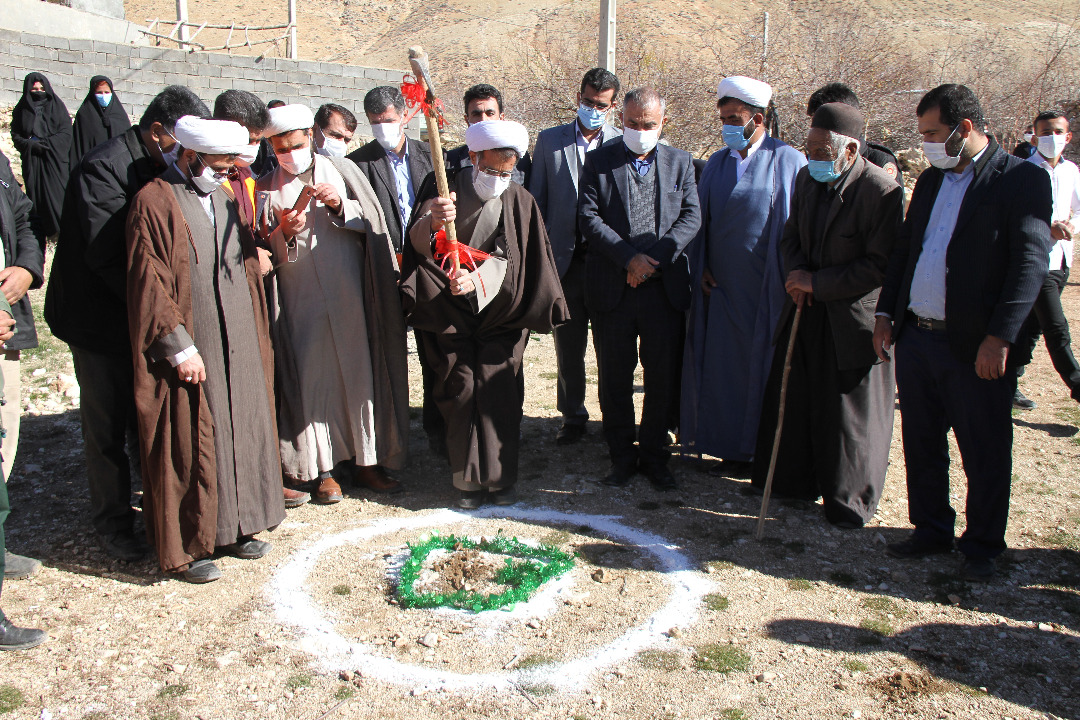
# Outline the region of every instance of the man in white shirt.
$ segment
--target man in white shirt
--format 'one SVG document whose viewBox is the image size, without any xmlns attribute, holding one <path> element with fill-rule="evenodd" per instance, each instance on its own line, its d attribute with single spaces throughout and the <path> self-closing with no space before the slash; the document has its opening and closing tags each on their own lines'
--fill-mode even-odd
<svg viewBox="0 0 1080 720">
<path fill-rule="evenodd" d="M 616 76 L 603 68 L 593 68 L 584 75 L 578 95 L 578 111 L 572 122 L 547 129 L 539 133 L 533 153 L 533 165 L 528 187 L 542 213 L 571 319 L 553 330 L 558 368 L 557 387 L 557 408 L 562 417 L 562 425 L 556 437 L 556 445 L 567 445 L 578 441 L 584 435 L 588 413 L 585 406 L 586 392 L 585 358 L 588 339 L 589 315 L 585 302 L 587 245 L 581 236 L 577 213 L 578 184 L 586 153 L 604 145 L 621 142 L 622 131 L 611 125 L 621 86 Z"/>
<path fill-rule="evenodd" d="M 1072 353 L 1069 326 L 1061 305 L 1060 296 L 1068 279 L 1072 262 L 1073 242 L 1080 228 L 1080 169 L 1062 154 L 1072 139 L 1068 117 L 1057 111 L 1047 111 L 1038 115 L 1034 123 L 1037 151 L 1027 159 L 1046 170 L 1051 180 L 1053 204 L 1051 227 L 1052 245 L 1049 256 L 1049 270 L 1017 345 L 1020 356 L 1017 374 L 1022 377 L 1026 364 L 1030 362 L 1041 331 L 1055 370 L 1069 388 L 1073 399 L 1080 401 L 1080 365 Z M 1037 405 L 1016 389 L 1013 406 L 1022 409 L 1032 409 Z"/>
</svg>

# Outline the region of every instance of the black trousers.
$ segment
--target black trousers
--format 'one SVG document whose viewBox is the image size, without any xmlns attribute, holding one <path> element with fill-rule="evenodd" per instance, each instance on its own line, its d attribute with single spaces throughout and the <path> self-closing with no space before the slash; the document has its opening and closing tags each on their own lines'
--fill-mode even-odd
<svg viewBox="0 0 1080 720">
<path fill-rule="evenodd" d="M 593 313 L 593 337 L 597 355 L 599 375 L 599 395 L 605 437 L 613 466 L 625 472 L 632 472 L 640 465 L 645 472 L 665 467 L 670 455 L 667 445 L 667 431 L 679 390 L 685 313 L 672 305 L 660 279 L 655 278 L 635 288 L 627 287 L 619 304 L 611 311 Z M 635 434 L 634 375 L 639 357 L 643 369 L 644 398 L 640 428 Z M 634 446 L 636 433 L 638 446 Z"/>
<path fill-rule="evenodd" d="M 6 549 L 4 527 L 5 522 L 10 513 L 9 499 L 6 487 L 6 478 L 2 476 L 2 468 L 0 468 L 0 594 L 2 594 L 2 589 L 5 566 L 5 557 Z M 4 621 L 5 616 L 0 608 L 0 621 Z"/>
<path fill-rule="evenodd" d="M 894 381 L 892 364 L 882 363 L 856 368 L 839 369 L 828 310 L 823 302 L 804 307 L 792 355 L 784 418 L 772 492 L 779 496 L 813 501 L 822 496 L 825 516 L 831 522 L 861 526 L 874 516 L 885 484 L 894 417 Z M 763 489 L 768 473 L 779 415 L 779 401 L 787 346 L 793 324 L 790 317 L 776 347 L 764 395 L 753 465 L 752 484 Z"/>
<path fill-rule="evenodd" d="M 950 459 L 947 432 L 951 426 L 956 437 L 968 483 L 966 507 L 967 527 L 957 546 L 970 557 L 995 557 L 1006 548 L 1005 538 L 1011 486 L 1013 428 L 1010 403 L 1017 384 L 1015 374 L 1007 372 L 1001 379 L 983 380 L 976 375 L 974 362 L 962 362 L 950 351 L 946 332 L 935 332 L 906 325 L 894 348 L 909 502 L 909 516 L 917 536 L 932 541 L 952 541 L 956 514 L 949 501 L 949 473 Z"/>
<path fill-rule="evenodd" d="M 132 359 L 128 354 L 106 354 L 89 351 L 71 346 L 75 372 L 81 391 L 80 413 L 91 508 L 91 520 L 97 532 L 104 534 L 131 531 L 136 514 L 131 506 L 132 487 L 130 461 L 127 443 L 130 436 L 132 453 L 138 457 Z"/>
<path fill-rule="evenodd" d="M 1044 338 L 1047 350 L 1055 369 L 1072 393 L 1073 399 L 1080 399 L 1080 367 L 1071 349 L 1071 337 L 1068 322 L 1062 308 L 1060 298 L 1069 276 L 1069 268 L 1064 265 L 1061 269 L 1051 270 L 1044 281 L 1028 318 L 1015 345 L 1016 357 L 1013 361 L 1015 365 L 1024 366 L 1030 363 L 1041 332 Z M 1022 368 L 1018 374 L 1023 374 Z"/>
<path fill-rule="evenodd" d="M 428 338 L 425 342 L 424 335 L 434 335 L 430 332 L 414 329 L 414 335 L 418 359 L 421 368 L 423 389 L 422 426 L 426 435 L 430 438 L 435 438 L 440 441 L 445 440 L 446 426 L 441 412 L 433 396 L 433 386 L 436 380 L 428 354 L 434 342 L 434 337 Z"/>
<path fill-rule="evenodd" d="M 557 407 L 566 425 L 584 425 L 588 419 L 588 412 L 585 406 L 586 382 L 585 357 L 588 341 L 589 314 L 585 302 L 585 257 L 583 253 L 574 256 L 565 274 L 561 279 L 564 296 L 570 315 L 569 321 L 554 328 L 553 335 L 558 369 L 557 388 Z"/>
</svg>

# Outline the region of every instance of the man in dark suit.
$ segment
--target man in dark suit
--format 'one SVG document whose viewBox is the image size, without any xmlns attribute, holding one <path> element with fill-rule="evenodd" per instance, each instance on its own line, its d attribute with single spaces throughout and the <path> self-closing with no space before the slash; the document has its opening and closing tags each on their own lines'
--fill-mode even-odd
<svg viewBox="0 0 1080 720">
<path fill-rule="evenodd" d="M 463 103 L 465 110 L 464 116 L 467 126 L 487 120 L 506 120 L 503 98 L 498 89 L 488 84 L 477 84 L 468 88 L 464 94 Z M 446 165 L 448 173 L 455 172 L 467 167 L 472 173 L 472 166 L 467 145 L 463 144 L 446 152 Z M 519 160 L 512 172 L 511 180 L 523 187 L 527 187 L 531 171 L 531 157 L 527 151 Z"/>
<path fill-rule="evenodd" d="M 846 530 L 861 527 L 874 516 L 886 478 L 893 423 L 894 378 L 891 365 L 878 361 L 870 345 L 874 326 L 874 308 L 902 217 L 903 190 L 890 175 L 861 156 L 859 138 L 865 123 L 859 109 L 843 103 L 825 103 L 815 111 L 805 145 L 810 161 L 796 176 L 793 204 L 779 245 L 789 295 L 776 328 L 776 347 L 763 401 L 752 478 L 755 487 L 764 488 L 778 421 L 780 390 L 796 304 L 804 306 L 792 356 L 783 430 L 776 462 L 773 493 L 813 501 L 822 496 L 826 520 Z"/>
<path fill-rule="evenodd" d="M 946 84 L 924 95 L 916 110 L 925 153 L 932 166 L 919 176 L 879 297 L 873 341 L 876 353 L 884 361 L 894 341 L 911 522 L 916 529 L 907 540 L 887 546 L 893 557 L 914 558 L 953 550 L 955 512 L 949 502 L 949 457 L 947 430 L 954 429 L 968 482 L 967 527 L 957 546 L 965 556 L 962 573 L 966 579 L 987 581 L 995 574 L 994 558 L 1005 550 L 1012 463 L 1011 403 L 1016 384 L 1015 370 L 1008 363 L 1011 344 L 1016 341 L 1045 277 L 1050 246 L 1051 189 L 1048 175 L 1037 166 L 1009 155 L 987 134 L 981 108 L 973 92 L 963 85 Z"/>
<path fill-rule="evenodd" d="M 181 116 L 210 117 L 210 110 L 190 89 L 176 85 L 167 87 L 150 102 L 138 125 L 92 149 L 72 173 L 65 198 L 60 231 L 45 300 L 44 316 L 54 335 L 69 344 L 81 393 L 80 411 L 91 506 L 91 520 L 108 555 L 130 562 L 142 558 L 148 549 L 144 535 L 133 532 L 136 513 L 131 506 L 131 460 L 126 446 L 128 436 L 136 437 L 133 368 L 126 299 L 127 254 L 124 228 L 130 204 L 139 190 L 174 163 L 180 148 L 171 131 Z"/>
<path fill-rule="evenodd" d="M 617 76 L 602 68 L 594 68 L 584 75 L 578 95 L 578 111 L 574 121 L 539 132 L 534 149 L 534 162 L 528 188 L 533 195 L 543 216 L 571 318 L 553 331 L 558 369 L 557 390 L 557 408 L 562 416 L 563 423 L 556 438 L 557 445 L 571 445 L 583 436 L 588 415 L 585 405 L 586 380 L 585 365 L 589 319 L 585 301 L 585 261 L 587 244 L 581 238 L 577 215 L 578 183 L 586 152 L 608 145 L 622 145 L 621 132 L 609 123 L 608 119 L 617 101 L 620 88 Z"/>
<path fill-rule="evenodd" d="M 668 468 L 667 430 L 678 395 L 683 331 L 691 294 L 689 264 L 683 250 L 699 230 L 701 218 L 691 154 L 657 143 L 666 119 L 664 100 L 650 87 L 627 93 L 621 118 L 624 130 L 623 143 L 603 147 L 587 154 L 579 188 L 579 222 L 583 238 L 590 244 L 586 264 L 586 302 L 593 321 L 594 343 L 598 357 L 600 402 L 612 466 L 604 484 L 624 487 L 639 468 L 657 490 L 675 489 L 676 483 Z M 639 355 L 644 372 L 643 412 L 636 449 L 633 379 Z"/>
<path fill-rule="evenodd" d="M 370 182 L 385 216 L 387 232 L 400 259 L 402 251 L 405 231 L 411 216 L 416 193 L 424 179 L 433 169 L 429 144 L 405 136 L 404 128 L 405 101 L 400 89 L 390 86 L 379 86 L 368 92 L 364 100 L 364 108 L 374 139 L 348 155 Z M 423 354 L 424 344 L 419 337 L 422 331 L 414 330 L 418 355 L 423 375 L 424 403 L 422 424 L 433 451 L 440 455 L 445 453 L 445 424 L 441 414 L 431 397 L 432 379 L 429 364 Z"/>
</svg>

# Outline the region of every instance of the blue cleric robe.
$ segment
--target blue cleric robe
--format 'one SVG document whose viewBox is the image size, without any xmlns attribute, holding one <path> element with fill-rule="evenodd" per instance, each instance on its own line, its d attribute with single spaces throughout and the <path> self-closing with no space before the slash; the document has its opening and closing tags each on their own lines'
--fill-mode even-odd
<svg viewBox="0 0 1080 720">
<path fill-rule="evenodd" d="M 741 178 L 736 181 L 737 154 L 726 147 L 710 156 L 698 186 L 703 218 L 701 230 L 688 251 L 694 290 L 687 331 L 682 373 L 680 439 L 684 452 L 708 455 L 734 461 L 749 461 L 753 457 L 764 390 L 773 354 L 772 340 L 785 298 L 784 277 L 778 244 L 790 211 L 796 173 L 807 164 L 804 155 L 781 141 L 765 136 Z M 708 267 L 717 285 L 707 298 L 699 288 L 704 267 Z"/>
</svg>

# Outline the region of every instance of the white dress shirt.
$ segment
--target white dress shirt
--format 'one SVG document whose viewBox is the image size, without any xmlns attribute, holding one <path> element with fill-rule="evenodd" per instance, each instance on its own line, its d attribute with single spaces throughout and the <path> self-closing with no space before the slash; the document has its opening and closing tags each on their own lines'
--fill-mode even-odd
<svg viewBox="0 0 1080 720">
<path fill-rule="evenodd" d="M 578 166 L 579 175 L 584 163 L 584 157 L 587 152 L 595 149 L 601 145 L 603 141 L 603 128 L 590 140 L 586 139 L 583 134 L 580 123 L 575 120 L 576 147 L 579 161 Z"/>
<path fill-rule="evenodd" d="M 764 132 L 759 139 L 748 147 L 746 157 L 742 158 L 741 154 L 736 151 L 732 151 L 737 161 L 736 170 L 737 181 L 741 179 L 748 167 L 750 161 L 754 154 L 760 147 L 766 134 Z"/>
<path fill-rule="evenodd" d="M 1080 231 L 1080 168 L 1074 163 L 1064 158 L 1060 159 L 1056 167 L 1052 166 L 1040 153 L 1036 152 L 1027 160 L 1047 170 L 1051 179 L 1053 199 L 1052 222 L 1070 222 L 1075 231 Z M 1073 242 L 1071 238 L 1056 241 L 1049 254 L 1049 270 L 1060 270 L 1064 261 L 1065 267 L 1072 268 Z"/>
</svg>

